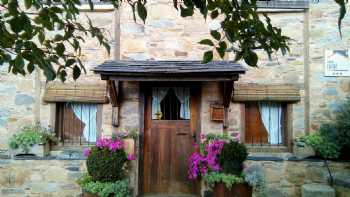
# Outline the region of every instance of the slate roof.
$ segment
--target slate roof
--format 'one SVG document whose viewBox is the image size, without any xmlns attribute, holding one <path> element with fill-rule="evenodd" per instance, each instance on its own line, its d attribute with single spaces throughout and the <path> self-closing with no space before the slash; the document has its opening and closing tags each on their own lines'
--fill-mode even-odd
<svg viewBox="0 0 350 197">
<path fill-rule="evenodd" d="M 231 80 L 234 78 L 238 78 L 238 74 L 243 74 L 246 70 L 243 66 L 237 63 L 226 61 L 215 61 L 205 64 L 204 64 L 199 61 L 108 61 L 92 69 L 94 72 L 101 75 L 102 79 L 126 80 L 143 81 L 161 80 L 166 81 L 166 80 L 175 81 L 198 81 L 202 80 L 207 81 L 224 81 Z"/>
</svg>

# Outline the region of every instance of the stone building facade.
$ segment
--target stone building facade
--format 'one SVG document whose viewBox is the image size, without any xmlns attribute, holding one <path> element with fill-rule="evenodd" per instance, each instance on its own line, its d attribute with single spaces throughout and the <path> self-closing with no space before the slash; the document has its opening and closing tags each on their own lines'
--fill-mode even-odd
<svg viewBox="0 0 350 197">
<path fill-rule="evenodd" d="M 268 13 L 274 24 L 282 28 L 283 33 L 290 37 L 290 53 L 284 56 L 277 52 L 270 61 L 264 52 L 259 52 L 259 68 L 246 67 L 248 71 L 239 78 L 238 84 L 283 85 L 293 85 L 299 89 L 300 101 L 289 104 L 291 108 L 289 116 L 290 128 L 293 138 L 300 135 L 317 131 L 320 123 L 329 121 L 337 107 L 337 103 L 350 94 L 350 77 L 325 77 L 324 72 L 324 49 L 348 49 L 350 40 L 349 15 L 343 21 L 343 38 L 339 36 L 337 26 L 338 6 L 332 1 L 328 0 L 310 4 L 309 9 L 264 9 L 260 11 Z M 140 21 L 134 21 L 130 8 L 126 5 L 116 12 L 108 6 L 86 13 L 97 26 L 105 28 L 112 47 L 110 56 L 93 40 L 87 39 L 83 46 L 82 56 L 88 72 L 76 82 L 70 81 L 66 82 L 79 84 L 92 83 L 100 80 L 100 76 L 93 73 L 91 69 L 107 60 L 201 60 L 203 54 L 208 48 L 197 43 L 202 39 L 209 36 L 209 30 L 217 28 L 219 21 L 204 20 L 199 14 L 186 18 L 181 18 L 170 2 L 165 0 L 153 0 L 148 2 L 148 16 L 145 25 Z M 59 159 L 23 160 L 0 159 L 0 172 L 4 175 L 0 179 L 0 195 L 19 196 L 76 196 L 80 194 L 80 188 L 75 184 L 75 180 L 84 170 L 84 159 L 60 160 L 61 150 L 51 152 Z M 56 103 L 46 102 L 42 99 L 48 85 L 39 70 L 30 76 L 24 77 L 8 74 L 6 66 L 0 66 L 0 150 L 7 151 L 9 137 L 25 124 L 39 122 L 45 126 L 55 127 L 56 115 Z M 328 176 L 321 162 L 295 161 L 286 161 L 290 151 L 276 155 L 281 160 L 248 161 L 248 163 L 259 163 L 266 167 L 267 180 L 272 193 L 281 196 L 300 196 L 300 187 L 302 183 L 316 182 L 325 183 Z M 123 103 L 119 110 L 119 127 L 112 126 L 112 106 L 108 103 L 102 105 L 102 127 L 103 135 L 109 136 L 116 132 L 136 130 L 140 128 L 139 117 L 142 110 L 139 104 L 140 99 L 138 82 L 122 83 Z M 244 132 L 244 102 L 231 101 L 228 119 L 228 127 L 224 129 L 223 123 L 210 121 L 210 102 L 220 102 L 218 83 L 212 82 L 205 82 L 202 89 L 201 112 L 201 131 L 205 133 L 237 132 Z M 342 172 L 350 176 L 350 163 L 335 163 L 331 164 L 336 172 Z M 138 163 L 136 162 L 131 182 L 137 192 Z M 339 194 L 346 196 L 350 190 L 342 188 Z M 28 165 L 37 166 L 28 170 Z M 80 20 L 84 22 L 87 19 L 82 16 Z M 226 59 L 234 57 L 229 54 Z M 313 170 L 306 170 L 311 166 Z"/>
</svg>

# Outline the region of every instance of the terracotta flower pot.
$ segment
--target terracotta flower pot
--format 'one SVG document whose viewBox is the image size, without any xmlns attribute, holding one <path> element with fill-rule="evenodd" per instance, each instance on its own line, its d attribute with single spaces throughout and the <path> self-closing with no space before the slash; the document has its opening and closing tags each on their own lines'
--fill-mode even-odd
<svg viewBox="0 0 350 197">
<path fill-rule="evenodd" d="M 251 197 L 252 195 L 252 187 L 251 187 L 246 183 L 242 183 L 233 185 L 231 189 L 226 188 L 225 184 L 221 183 L 220 184 L 216 184 L 214 188 L 213 195 L 215 197 Z"/>
<path fill-rule="evenodd" d="M 85 191 L 83 191 L 82 195 L 83 193 L 82 197 L 100 197 L 96 194 Z M 111 194 L 110 193 L 109 197 L 113 197 L 115 195 Z"/>
</svg>

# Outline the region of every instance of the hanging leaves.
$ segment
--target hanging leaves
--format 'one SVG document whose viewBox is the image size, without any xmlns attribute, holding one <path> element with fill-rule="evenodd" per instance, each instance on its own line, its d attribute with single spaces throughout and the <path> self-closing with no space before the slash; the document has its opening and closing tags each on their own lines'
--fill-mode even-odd
<svg viewBox="0 0 350 197">
<path fill-rule="evenodd" d="M 202 62 L 204 63 L 208 63 L 208 62 L 212 61 L 213 57 L 213 51 L 206 51 L 204 54 Z"/>
</svg>

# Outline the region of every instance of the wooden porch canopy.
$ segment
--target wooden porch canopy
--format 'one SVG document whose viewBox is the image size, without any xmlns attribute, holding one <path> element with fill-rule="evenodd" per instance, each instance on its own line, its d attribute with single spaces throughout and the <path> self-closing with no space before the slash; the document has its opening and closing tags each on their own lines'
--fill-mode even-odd
<svg viewBox="0 0 350 197">
<path fill-rule="evenodd" d="M 246 70 L 242 65 L 227 61 L 214 61 L 204 64 L 199 61 L 108 61 L 92 69 L 94 72 L 101 75 L 101 80 L 110 80 L 109 84 L 112 106 L 118 106 L 118 92 L 119 86 L 118 82 L 123 81 L 185 81 L 189 82 L 214 81 L 222 82 L 223 88 L 223 106 L 228 107 L 230 103 L 233 89 L 233 82 L 238 80 L 239 74 L 243 74 Z"/>
<path fill-rule="evenodd" d="M 226 61 L 215 61 L 205 64 L 204 64 L 199 61 L 108 61 L 92 69 L 94 72 L 100 74 L 103 80 L 132 81 L 234 81 L 238 80 L 238 75 L 245 72 L 245 69 L 239 64 Z"/>
</svg>

